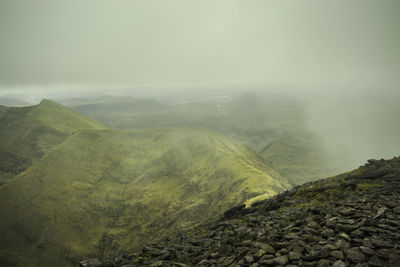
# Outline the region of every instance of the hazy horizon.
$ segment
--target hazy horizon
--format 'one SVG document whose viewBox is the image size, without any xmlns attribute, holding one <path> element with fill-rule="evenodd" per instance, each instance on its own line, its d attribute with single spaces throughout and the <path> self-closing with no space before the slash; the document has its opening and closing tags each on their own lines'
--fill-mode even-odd
<svg viewBox="0 0 400 267">
<path fill-rule="evenodd" d="M 398 32 L 400 3 L 394 0 L 380 1 L 369 0 L 339 1 L 320 1 L 316 0 L 294 1 L 186 1 L 181 0 L 161 1 L 60 1 L 40 0 L 36 1 L 4 0 L 0 2 L 0 32 L 2 39 L 0 46 L 0 88 L 26 87 L 34 86 L 57 89 L 57 85 L 77 86 L 94 90 L 101 88 L 120 88 L 152 84 L 162 85 L 175 84 L 253 84 L 271 87 L 305 88 L 309 87 L 324 91 L 326 87 L 350 88 L 399 85 L 400 37 Z"/>
</svg>

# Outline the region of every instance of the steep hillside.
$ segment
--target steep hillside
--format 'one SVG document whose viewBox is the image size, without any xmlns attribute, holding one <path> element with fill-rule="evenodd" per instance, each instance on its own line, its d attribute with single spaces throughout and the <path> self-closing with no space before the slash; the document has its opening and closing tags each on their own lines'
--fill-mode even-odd
<svg viewBox="0 0 400 267">
<path fill-rule="evenodd" d="M 47 100 L 43 100 L 39 105 L 24 107 L 10 107 L 0 106 L 0 185 L 12 177 L 25 170 L 44 155 L 49 149 L 65 140 L 69 135 L 78 130 L 84 130 L 105 129 L 104 125 L 85 116 L 74 112 L 54 102 Z"/>
<path fill-rule="evenodd" d="M 260 266 L 333 266 L 338 267 L 353 266 L 398 267 L 400 259 L 400 157 L 389 160 L 374 160 L 354 171 L 331 178 L 301 185 L 267 200 L 254 203 L 251 208 L 240 206 L 228 210 L 220 220 L 184 232 L 171 241 L 149 244 L 141 249 L 101 264 L 97 259 L 81 261 L 81 266 L 91 267 L 100 266 Z"/>
<path fill-rule="evenodd" d="M 260 151 L 260 154 L 268 160 L 274 168 L 276 170 L 282 175 L 288 178 L 292 185 L 300 184 L 311 180 L 315 180 L 317 176 L 322 177 L 331 175 L 335 167 L 329 168 L 326 166 L 327 156 L 323 151 L 323 147 L 317 138 L 310 133 L 301 130 L 293 129 L 289 129 L 278 136 L 274 134 L 274 139 Z"/>
<path fill-rule="evenodd" d="M 47 153 L 34 165 L 0 188 L 0 265 L 39 266 L 66 266 L 86 257 L 109 257 L 118 251 L 124 251 L 161 238 L 215 218 L 224 210 L 257 196 L 265 198 L 285 190 L 288 185 L 257 153 L 230 139 L 210 130 L 186 128 L 128 131 L 107 130 L 78 131 Z"/>
<path fill-rule="evenodd" d="M 305 114 L 306 107 L 300 101 L 286 96 L 273 94 L 258 95 L 250 93 L 246 93 L 233 99 L 227 98 L 194 101 L 177 104 L 163 104 L 154 100 L 131 98 L 127 97 L 122 100 L 118 98 L 110 98 L 83 104 L 71 104 L 70 108 L 99 120 L 108 126 L 121 129 L 137 129 L 175 127 L 201 127 L 211 129 L 237 139 L 246 145 L 259 152 L 283 175 L 289 178 L 292 184 L 297 184 L 321 177 L 333 174 L 333 170 L 328 169 L 329 161 L 325 150 L 319 139 L 308 129 Z"/>
</svg>

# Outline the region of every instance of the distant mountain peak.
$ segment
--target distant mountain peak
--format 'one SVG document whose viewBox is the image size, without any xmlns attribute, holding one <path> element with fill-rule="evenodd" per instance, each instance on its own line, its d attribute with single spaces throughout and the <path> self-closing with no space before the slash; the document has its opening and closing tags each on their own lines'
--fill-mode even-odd
<svg viewBox="0 0 400 267">
<path fill-rule="evenodd" d="M 38 105 L 43 105 L 41 106 L 46 105 L 55 105 L 62 106 L 62 105 L 52 100 L 48 99 L 42 99 Z"/>
</svg>

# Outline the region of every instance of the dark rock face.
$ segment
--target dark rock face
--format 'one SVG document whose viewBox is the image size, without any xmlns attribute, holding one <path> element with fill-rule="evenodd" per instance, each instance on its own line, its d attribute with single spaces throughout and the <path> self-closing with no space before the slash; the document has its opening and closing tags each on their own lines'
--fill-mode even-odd
<svg viewBox="0 0 400 267">
<path fill-rule="evenodd" d="M 369 163 L 350 173 L 327 179 L 298 186 L 271 199 L 254 204 L 251 208 L 238 207 L 230 210 L 218 221 L 183 232 L 178 236 L 161 244 L 149 244 L 140 250 L 103 263 L 93 260 L 82 262 L 80 266 L 249 266 L 253 267 L 264 266 L 378 266 L 400 266 L 400 157 L 389 160 L 370 160 Z"/>
</svg>

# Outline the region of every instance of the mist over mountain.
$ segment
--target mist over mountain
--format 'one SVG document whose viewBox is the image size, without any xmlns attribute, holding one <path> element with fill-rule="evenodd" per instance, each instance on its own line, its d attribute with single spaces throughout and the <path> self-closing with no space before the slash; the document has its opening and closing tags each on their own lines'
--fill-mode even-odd
<svg viewBox="0 0 400 267">
<path fill-rule="evenodd" d="M 395 156 L 400 148 L 400 144 L 397 137 L 400 133 L 400 127 L 396 119 L 400 113 L 397 101 L 400 97 L 398 89 L 389 84 L 382 84 L 382 86 L 363 89 L 326 86 L 330 92 L 320 92 L 316 89 L 304 89 L 300 85 L 298 89 L 257 87 L 251 86 L 222 86 L 216 87 L 187 85 L 144 87 L 128 89 L 112 89 L 94 91 L 82 89 L 61 89 L 56 91 L 42 89 L 31 93 L 25 90 L 7 97 L 5 92 L 1 93 L 0 102 L 4 104 L 11 103 L 15 106 L 24 106 L 38 103 L 43 98 L 50 98 L 55 100 L 113 127 L 124 129 L 148 128 L 161 126 L 186 125 L 199 126 L 205 124 L 204 120 L 200 122 L 200 117 L 204 117 L 206 113 L 211 114 L 208 118 L 225 116 L 227 111 L 226 102 L 241 98 L 247 91 L 263 100 L 272 99 L 272 103 L 264 103 L 263 110 L 258 110 L 264 121 L 267 121 L 267 109 L 278 108 L 292 110 L 292 115 L 287 114 L 284 120 L 301 116 L 299 124 L 304 123 L 303 128 L 315 137 L 329 156 L 328 162 L 331 170 L 338 172 L 349 170 L 355 165 L 361 164 L 365 158 L 385 158 Z M 254 107 L 250 103 L 241 107 L 249 117 Z M 247 123 L 257 124 L 257 116 L 249 118 Z M 223 126 L 208 123 L 207 126 L 217 130 Z M 190 106 L 199 103 L 193 111 Z M 81 96 L 72 98 L 71 94 Z M 216 107 L 221 104 L 222 109 Z M 287 101 L 292 103 L 279 103 Z M 277 116 L 274 120 L 279 121 Z M 238 121 L 236 125 L 241 126 Z"/>
<path fill-rule="evenodd" d="M 101 0 L 1 0 L 0 8 L 0 266 L 76 266 L 85 267 L 124 266 L 327 266 L 397 266 L 399 261 L 399 172 L 400 130 L 400 2 L 396 0 L 275 1 L 255 0 L 121 0 L 117 1 Z M 368 164 L 354 169 L 368 160 Z"/>
<path fill-rule="evenodd" d="M 319 136 L 315 135 L 307 125 L 306 108 L 303 102 L 295 98 L 277 94 L 257 94 L 248 92 L 237 96 L 222 95 L 214 97 L 206 97 L 166 104 L 160 101 L 150 99 L 123 97 L 106 97 L 88 100 L 83 103 L 71 102 L 69 106 L 77 112 L 81 112 L 98 120 L 110 127 L 122 129 L 138 129 L 176 127 L 202 127 L 215 130 L 238 140 L 244 144 L 259 152 L 269 161 L 276 170 L 291 180 L 291 184 L 297 184 L 303 181 L 307 181 L 334 173 L 334 170 L 328 168 L 328 155 Z"/>
</svg>

